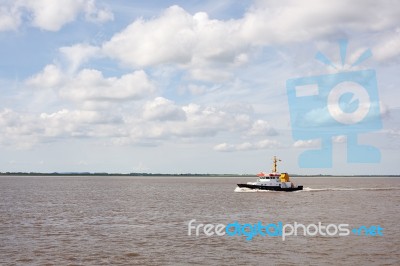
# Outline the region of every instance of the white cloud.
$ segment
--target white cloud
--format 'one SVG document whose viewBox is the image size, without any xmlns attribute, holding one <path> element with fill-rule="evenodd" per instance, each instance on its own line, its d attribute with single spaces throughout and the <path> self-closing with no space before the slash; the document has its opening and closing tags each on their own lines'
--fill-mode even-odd
<svg viewBox="0 0 400 266">
<path fill-rule="evenodd" d="M 272 136 L 277 135 L 277 133 L 275 129 L 266 121 L 262 120 L 256 120 L 253 124 L 250 130 L 247 134 L 250 136 Z"/>
<path fill-rule="evenodd" d="M 105 78 L 100 71 L 93 69 L 84 69 L 77 73 L 70 76 L 63 74 L 61 69 L 54 65 L 48 65 L 39 73 L 28 79 L 26 83 L 35 87 L 54 88 L 58 91 L 60 96 L 74 101 L 122 101 L 140 99 L 152 94 L 155 88 L 145 72 L 141 70 L 135 71 L 131 73 L 123 75 L 120 77 L 113 77 Z"/>
<path fill-rule="evenodd" d="M 32 25 L 39 28 L 51 31 L 58 31 L 65 24 L 71 22 L 75 20 L 79 12 L 85 8 L 85 0 L 65 0 L 62 4 L 58 1 L 46 0 L 23 0 L 21 3 L 32 12 Z"/>
<path fill-rule="evenodd" d="M 248 55 L 249 54 L 243 53 L 236 55 L 234 61 L 234 65 L 237 67 L 241 66 L 249 62 L 250 59 Z"/>
<path fill-rule="evenodd" d="M 105 136 L 114 136 L 116 131 L 110 131 L 106 133 L 103 131 L 101 125 L 116 125 L 122 123 L 122 117 L 117 116 L 112 112 L 103 112 L 87 110 L 75 110 L 71 111 L 67 109 L 64 109 L 50 114 L 44 113 L 40 114 L 38 121 L 42 126 L 43 132 L 43 137 L 56 137 L 64 135 L 75 136 L 90 136 L 94 137 Z"/>
<path fill-rule="evenodd" d="M 59 111 L 56 106 L 39 116 L 32 116 L 27 120 L 38 122 L 16 124 L 36 129 L 36 136 L 51 138 L 59 136 L 110 136 L 118 143 L 159 142 L 172 138 L 205 138 L 222 133 L 233 133 L 231 137 L 244 138 L 277 135 L 275 129 L 266 121 L 254 118 L 254 113 L 241 107 L 234 111 L 220 103 L 206 100 L 230 98 L 245 102 L 254 100 L 252 96 L 242 100 L 239 90 L 231 86 L 237 79 L 234 69 L 251 63 L 253 52 L 275 43 L 282 44 L 312 39 L 339 33 L 338 27 L 332 26 L 337 20 L 342 27 L 349 26 L 349 31 L 363 30 L 361 25 L 371 21 L 366 30 L 387 29 L 394 26 L 397 19 L 384 4 L 379 12 L 389 15 L 381 22 L 375 14 L 369 18 L 364 14 L 354 16 L 355 10 L 346 10 L 345 2 L 331 3 L 310 2 L 314 8 L 307 7 L 302 3 L 288 1 L 288 3 L 258 2 L 239 19 L 221 20 L 209 18 L 207 14 L 200 12 L 192 15 L 178 6 L 170 7 L 157 17 L 146 19 L 138 19 L 99 47 L 84 43 L 61 47 L 59 51 L 68 62 L 67 71 L 54 64 L 47 65 L 42 71 L 28 80 L 26 84 L 33 86 L 54 89 L 59 99 Z M 89 21 L 104 21 L 112 18 L 112 14 L 95 6 L 95 1 L 71 1 L 66 10 L 58 11 L 59 5 L 52 3 L 45 7 L 41 7 L 46 1 L 21 1 L 34 14 L 33 21 L 37 27 L 48 30 L 57 30 L 83 13 Z M 187 90 L 203 98 L 189 99 L 194 103 L 183 105 L 163 97 L 156 97 L 165 93 L 157 93 L 156 84 L 165 84 L 158 79 L 161 72 L 158 64 L 165 64 L 174 70 L 160 77 L 170 81 L 179 69 L 187 70 L 188 75 L 183 78 L 188 85 Z M 133 72 L 120 76 L 108 77 L 96 69 L 80 68 L 94 56 L 108 56 L 134 68 Z M 279 147 L 280 143 L 272 140 L 253 140 L 237 144 L 222 143 L 216 146 L 215 150 L 252 150 Z M 310 121 L 326 121 L 319 110 L 314 110 L 310 115 Z M 314 144 L 306 141 L 294 143 L 295 148 Z M 387 40 L 387 44 L 393 53 L 397 47 Z M 143 66 L 151 75 L 151 79 L 144 71 L 136 69 Z M 215 82 L 220 83 L 233 80 L 220 86 L 210 83 Z M 20 121 L 27 121 L 25 116 L 19 114 Z M 109 108 L 109 117 L 105 111 L 111 105 L 116 108 Z M 217 92 L 206 98 L 209 91 Z M 61 12 L 58 18 L 52 15 Z M 380 55 L 385 61 L 386 55 Z M 351 2 L 350 9 L 355 7 Z M 195 80 L 208 81 L 203 83 Z M 224 94 L 223 89 L 229 90 Z"/>
<path fill-rule="evenodd" d="M 239 66 L 249 62 L 249 56 L 256 48 L 276 44 L 282 44 L 313 40 L 331 36 L 335 38 L 344 37 L 343 32 L 373 32 L 390 30 L 398 26 L 400 19 L 400 8 L 390 1 L 382 1 L 379 6 L 368 1 L 332 1 L 328 3 L 316 0 L 300 1 L 289 0 L 280 2 L 264 1 L 259 1 L 239 19 L 222 20 L 210 19 L 206 13 L 200 12 L 192 15 L 178 6 L 173 6 L 167 9 L 158 17 L 146 20 L 140 19 L 135 21 L 126 28 L 112 37 L 110 41 L 103 44 L 103 50 L 107 55 L 133 67 L 163 64 L 176 64 L 180 66 L 191 66 L 191 77 L 206 80 L 215 80 L 215 74 L 219 80 L 229 78 L 231 74 L 214 64 L 221 62 L 228 63 L 232 66 Z M 397 41 L 386 43 L 394 52 Z"/>
<path fill-rule="evenodd" d="M 223 131 L 240 131 L 248 128 L 251 122 L 251 118 L 247 114 L 239 113 L 230 113 L 222 109 L 219 109 L 215 107 L 205 106 L 207 107 L 201 107 L 195 104 L 190 104 L 182 108 L 186 111 L 187 121 L 183 128 L 179 129 L 183 135 L 190 133 L 191 134 L 200 135 L 214 135 L 218 132 Z"/>
<path fill-rule="evenodd" d="M 53 88 L 58 86 L 62 83 L 63 79 L 64 79 L 63 74 L 57 65 L 51 64 L 46 66 L 45 67 L 42 72 L 39 73 L 28 79 L 26 83 L 29 85 L 32 85 L 36 87 L 49 88 Z"/>
<path fill-rule="evenodd" d="M 113 14 L 110 10 L 106 9 L 99 9 L 96 5 L 94 0 L 90 0 L 86 2 L 85 13 L 86 11 L 85 17 L 88 21 L 100 23 L 109 21 L 114 19 L 114 15 Z"/>
<path fill-rule="evenodd" d="M 143 107 L 145 111 L 141 119 L 136 116 L 126 114 L 124 121 L 129 132 L 126 136 L 122 136 L 114 139 L 115 143 L 125 144 L 134 143 L 143 143 L 157 145 L 171 139 L 177 138 L 182 141 L 186 139 L 204 139 L 226 132 L 242 132 L 251 125 L 251 118 L 244 114 L 234 114 L 226 112 L 222 109 L 206 106 L 201 106 L 193 103 L 185 106 L 179 106 L 169 100 L 159 97 L 153 101 L 145 103 Z"/>
<path fill-rule="evenodd" d="M 291 42 L 299 42 L 327 36 L 343 37 L 343 31 L 368 31 L 373 32 L 385 30 L 389 28 L 397 26 L 399 22 L 400 12 L 399 4 L 391 1 L 381 1 L 378 7 L 374 1 L 334 1 L 328 2 L 316 0 L 298 1 L 290 0 L 276 2 L 270 1 L 258 1 L 255 6 L 248 11 L 243 18 L 242 29 L 243 36 L 254 43 L 262 45 L 269 44 L 275 44 Z"/>
<path fill-rule="evenodd" d="M 320 148 L 321 146 L 321 142 L 319 139 L 315 139 L 313 140 L 300 140 L 296 141 L 293 145 L 294 148 Z M 347 137 L 344 135 L 340 135 L 336 136 L 333 136 L 332 138 L 332 142 L 335 143 L 341 144 L 346 142 L 347 141 Z"/>
<path fill-rule="evenodd" d="M 175 137 L 186 138 L 214 136 L 220 132 L 242 131 L 252 126 L 251 118 L 247 113 L 247 109 L 242 107 L 232 112 L 232 106 L 228 106 L 226 111 L 222 108 L 190 104 L 182 106 L 177 104 L 170 100 L 163 97 L 157 97 L 153 100 L 145 102 L 139 100 L 152 96 L 155 91 L 155 87 L 144 71 L 138 71 L 118 77 L 105 78 L 100 71 L 92 69 L 84 69 L 76 73 L 61 75 L 61 69 L 54 65 L 47 65 L 42 72 L 27 80 L 27 84 L 33 86 L 53 89 L 59 96 L 59 102 L 69 98 L 77 109 L 73 111 L 65 109 L 51 113 L 43 113 L 40 117 L 40 121 L 47 121 L 41 128 L 46 130 L 41 136 L 54 137 L 65 134 L 70 136 L 87 135 L 85 124 L 91 125 L 97 123 L 95 119 L 103 119 L 105 114 L 100 112 L 101 110 L 109 112 L 112 117 L 120 116 L 123 122 L 117 126 L 110 125 L 116 131 L 120 132 L 114 139 L 122 143 L 136 143 L 151 139 L 156 142 Z M 109 104 L 136 100 L 135 106 L 123 105 L 115 105 L 113 109 Z M 106 120 L 105 124 L 109 125 L 111 121 Z M 84 132 L 77 132 L 80 127 Z M 93 127 L 93 130 L 98 130 L 98 127 Z"/>
<path fill-rule="evenodd" d="M 68 60 L 69 64 L 70 72 L 73 72 L 77 70 L 81 65 L 82 64 L 86 62 L 93 57 L 99 54 L 99 48 L 88 44 L 74 44 L 76 45 L 62 47 L 58 49 L 65 57 Z"/>
<path fill-rule="evenodd" d="M 28 114 L 21 114 L 14 111 L 10 109 L 3 109 L 0 113 L 0 144 L 3 146 L 12 146 L 23 149 L 29 148 L 33 145 L 38 142 L 37 133 L 40 129 L 40 126 L 36 123 L 33 116 Z"/>
<path fill-rule="evenodd" d="M 4 109 L 0 114 L 0 144 L 4 146 L 13 146 L 19 148 L 29 148 L 38 143 L 51 141 L 63 137 L 113 137 L 121 135 L 121 131 L 117 128 L 123 121 L 121 116 L 114 112 L 79 110 L 72 110 L 64 109 L 51 113 L 42 113 L 39 115 L 16 112 L 10 109 Z"/>
<path fill-rule="evenodd" d="M 0 6 L 0 31 L 16 30 L 19 26 L 21 22 L 20 14 L 19 10 L 15 7 L 10 5 L 9 6 L 5 5 L 6 6 Z"/>
<path fill-rule="evenodd" d="M 145 72 L 141 70 L 136 71 L 119 76 L 109 77 L 104 77 L 101 71 L 93 69 L 84 69 L 76 73 L 65 71 L 58 66 L 52 64 L 46 66 L 43 70 L 25 81 L 25 85 L 30 89 L 26 91 L 25 96 L 29 98 L 29 102 L 25 107 L 37 113 L 39 110 L 46 111 L 46 107 L 50 107 L 53 112 L 58 105 L 61 108 L 76 108 L 86 110 L 110 110 L 114 109 L 118 110 L 125 109 L 135 110 L 140 113 L 141 104 L 127 104 L 130 102 L 136 102 L 154 97 L 154 93 L 157 89 Z"/>
<path fill-rule="evenodd" d="M 219 151 L 226 152 L 233 151 L 235 150 L 235 146 L 230 144 L 225 143 L 221 143 L 214 146 L 214 150 Z"/>
<path fill-rule="evenodd" d="M 133 144 L 143 143 L 157 145 L 175 137 L 181 139 L 205 138 L 225 132 L 235 132 L 242 134 L 249 132 L 257 133 L 268 132 L 270 129 L 265 121 L 253 121 L 251 117 L 251 107 L 241 104 L 234 104 L 217 107 L 196 104 L 178 105 L 174 101 L 161 97 L 157 97 L 152 100 L 142 101 L 154 95 L 155 87 L 144 71 L 137 71 L 117 77 L 104 77 L 100 71 L 92 69 L 84 69 L 76 73 L 63 74 L 61 69 L 55 65 L 48 65 L 43 70 L 26 81 L 27 85 L 39 88 L 45 88 L 55 97 L 53 107 L 58 105 L 67 106 L 51 112 L 42 111 L 40 115 L 34 114 L 27 116 L 18 112 L 8 111 L 3 114 L 3 130 L 12 131 L 15 138 L 30 136 L 25 142 L 33 144 L 63 137 L 86 137 L 99 138 L 106 137 L 111 138 L 114 143 Z M 43 98 L 42 91 L 37 89 L 32 91 L 32 99 L 38 97 Z M 273 144 L 268 142 L 261 142 L 252 145 L 259 148 Z M 244 145 L 238 148 L 242 150 L 247 149 Z M 134 100 L 134 104 L 124 104 Z"/>
<path fill-rule="evenodd" d="M 162 97 L 158 97 L 151 102 L 147 102 L 144 106 L 143 116 L 145 120 L 157 120 L 161 121 L 180 120 L 185 120 L 186 115 L 182 108 L 176 105 L 171 101 Z"/>
<path fill-rule="evenodd" d="M 269 149 L 273 149 L 281 147 L 280 141 L 274 140 L 265 139 L 257 142 L 246 142 L 238 144 L 234 144 L 222 143 L 215 146 L 214 145 L 214 150 L 223 152 L 244 151 L 252 150 Z"/>
<path fill-rule="evenodd" d="M 156 19 L 146 22 L 141 19 L 137 20 L 120 33 L 114 35 L 110 41 L 103 45 L 105 53 L 112 57 L 116 58 L 127 64 L 135 66 L 143 66 L 174 61 L 184 63 L 190 61 L 192 52 L 196 37 L 190 27 L 192 20 L 189 14 L 179 7 L 175 6 L 166 10 L 162 16 Z"/>
<path fill-rule="evenodd" d="M 69 82 L 60 90 L 60 95 L 63 97 L 78 101 L 92 100 L 96 101 L 123 101 L 142 98 L 151 94 L 154 90 L 154 86 L 150 81 L 144 71 L 136 71 L 132 73 L 123 75 L 119 78 L 113 77 L 109 78 L 105 78 L 100 71 L 92 69 L 83 69 Z"/>
<path fill-rule="evenodd" d="M 50 0 L 20 0 L 16 1 L 5 1 L 4 5 L 0 8 L 0 31 L 11 30 L 16 30 L 23 19 L 28 20 L 32 26 L 49 31 L 58 31 L 66 24 L 74 21 L 80 13 L 84 13 L 86 20 L 93 22 L 104 22 L 113 19 L 113 14 L 108 10 L 104 8 L 98 8 L 94 0 L 65 0 L 61 2 Z"/>
<path fill-rule="evenodd" d="M 382 37 L 382 40 L 379 40 L 377 44 L 376 43 L 373 52 L 374 58 L 375 58 L 380 61 L 393 61 L 397 60 L 397 62 L 400 58 L 400 28 L 396 28 L 398 29 L 394 32 L 391 32 L 389 36 Z"/>
<path fill-rule="evenodd" d="M 162 15 L 156 18 L 146 21 L 142 19 L 137 20 L 119 33 L 114 35 L 109 42 L 106 42 L 103 46 L 105 53 L 111 57 L 115 58 L 128 65 L 133 66 L 146 66 L 167 63 L 174 63 L 184 65 L 192 62 L 196 65 L 204 63 L 204 60 L 225 61 L 234 61 L 239 51 L 244 50 L 243 42 L 237 40 L 235 32 L 239 29 L 235 26 L 235 21 L 227 22 L 209 19 L 206 13 L 197 13 L 193 16 L 178 6 L 172 6 L 164 11 Z M 245 55 L 242 54 L 239 60 L 244 60 Z"/>
<path fill-rule="evenodd" d="M 294 148 L 316 148 L 320 147 L 320 141 L 318 140 L 297 140 L 293 145 Z"/>
</svg>

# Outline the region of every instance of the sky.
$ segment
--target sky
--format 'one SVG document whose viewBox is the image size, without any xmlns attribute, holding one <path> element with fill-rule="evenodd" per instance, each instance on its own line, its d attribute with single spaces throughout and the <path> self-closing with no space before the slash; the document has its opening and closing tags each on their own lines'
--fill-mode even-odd
<svg viewBox="0 0 400 266">
<path fill-rule="evenodd" d="M 220 173 L 251 174 L 271 170 L 271 158 L 275 155 L 282 159 L 278 170 L 301 174 L 399 174 L 400 142 L 400 74 L 400 3 L 393 1 L 320 1 L 316 0 L 294 1 L 133 1 L 69 0 L 61 1 L 43 0 L 0 0 L 0 172 L 99 172 L 122 173 L 140 172 L 159 173 Z M 381 121 L 381 128 L 356 134 L 359 143 L 371 145 L 380 151 L 380 161 L 371 163 L 348 163 L 347 158 L 347 136 L 339 132 L 330 138 L 332 145 L 332 166 L 306 168 L 298 162 L 302 152 L 321 147 L 321 139 L 295 139 L 290 111 L 294 104 L 288 100 L 287 80 L 305 77 L 331 75 L 348 71 L 360 71 L 372 68 L 376 73 L 379 113 L 374 119 Z M 371 51 L 372 56 L 356 66 L 351 66 L 364 51 Z M 346 59 L 342 64 L 339 42 L 347 39 Z M 319 62 L 315 57 L 319 51 L 337 67 Z M 308 110 L 314 114 L 313 121 L 319 121 L 321 114 L 318 110 Z"/>
</svg>

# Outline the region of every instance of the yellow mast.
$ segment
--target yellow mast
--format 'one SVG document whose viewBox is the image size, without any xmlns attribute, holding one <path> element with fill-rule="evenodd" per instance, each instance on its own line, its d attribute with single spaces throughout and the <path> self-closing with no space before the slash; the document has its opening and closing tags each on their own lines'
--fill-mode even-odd
<svg viewBox="0 0 400 266">
<path fill-rule="evenodd" d="M 275 156 L 273 158 L 273 167 L 272 171 L 273 173 L 277 173 L 277 162 L 282 160 L 280 159 Z"/>
</svg>

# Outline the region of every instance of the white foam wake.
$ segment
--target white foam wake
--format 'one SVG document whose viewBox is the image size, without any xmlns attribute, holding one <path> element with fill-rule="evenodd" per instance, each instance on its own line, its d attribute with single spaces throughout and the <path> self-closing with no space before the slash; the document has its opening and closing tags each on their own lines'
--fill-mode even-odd
<svg viewBox="0 0 400 266">
<path fill-rule="evenodd" d="M 303 191 L 310 192 L 329 191 L 372 191 L 389 190 L 400 190 L 400 187 L 390 187 L 372 188 L 314 188 L 307 187 L 303 188 Z"/>
<path fill-rule="evenodd" d="M 265 190 L 253 189 L 242 187 L 243 188 L 237 187 L 236 187 L 234 191 L 235 192 L 264 192 L 262 193 L 267 192 L 275 192 L 277 191 Z"/>
</svg>

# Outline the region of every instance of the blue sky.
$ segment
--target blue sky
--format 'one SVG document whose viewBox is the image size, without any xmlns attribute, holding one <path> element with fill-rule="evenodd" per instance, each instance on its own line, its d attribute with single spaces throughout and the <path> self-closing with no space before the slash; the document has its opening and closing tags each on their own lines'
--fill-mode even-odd
<svg viewBox="0 0 400 266">
<path fill-rule="evenodd" d="M 277 155 L 283 160 L 281 170 L 303 174 L 399 174 L 398 160 L 400 156 L 399 68 L 400 58 L 400 7 L 391 1 L 278 1 L 101 1 L 70 0 L 62 2 L 47 0 L 0 0 L 0 148 L 0 171 L 31 171 L 50 172 L 59 171 L 185 173 L 253 173 L 270 170 L 270 157 Z M 333 165 L 326 168 L 301 168 L 297 159 L 303 151 L 319 148 L 319 139 L 298 140 L 293 138 L 286 85 L 287 79 L 323 75 L 364 69 L 375 69 L 379 96 L 379 119 L 382 123 L 382 129 L 357 135 L 359 143 L 371 145 L 380 150 L 381 160 L 377 163 L 347 163 L 346 136 L 333 134 Z M 316 52 L 321 52 L 340 66 L 341 61 L 338 43 L 342 39 L 348 39 L 346 63 L 341 69 L 330 68 L 315 59 Z M 371 49 L 372 57 L 353 69 L 349 66 L 367 49 Z"/>
</svg>

